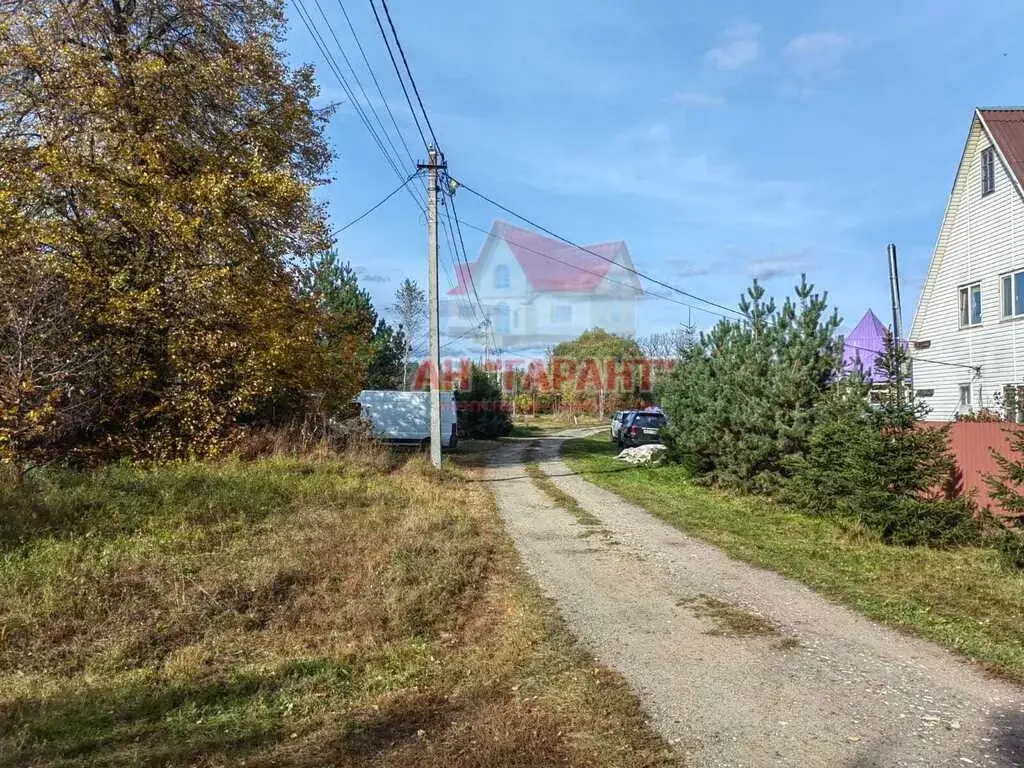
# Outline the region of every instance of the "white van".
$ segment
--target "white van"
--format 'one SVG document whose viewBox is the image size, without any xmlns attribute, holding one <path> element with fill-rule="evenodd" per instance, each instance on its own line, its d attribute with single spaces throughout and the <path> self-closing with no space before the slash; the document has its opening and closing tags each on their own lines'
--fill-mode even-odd
<svg viewBox="0 0 1024 768">
<path fill-rule="evenodd" d="M 401 444 L 429 445 L 430 429 L 430 392 L 415 391 L 363 390 L 355 399 L 361 407 L 361 416 L 370 422 L 374 435 L 385 442 Z M 453 450 L 457 443 L 457 422 L 454 398 L 451 392 L 440 392 L 442 448 Z"/>
</svg>

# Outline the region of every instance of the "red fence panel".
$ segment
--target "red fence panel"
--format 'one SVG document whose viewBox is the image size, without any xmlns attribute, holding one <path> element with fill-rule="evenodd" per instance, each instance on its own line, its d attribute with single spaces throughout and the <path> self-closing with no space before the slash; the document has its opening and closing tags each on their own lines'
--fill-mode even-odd
<svg viewBox="0 0 1024 768">
<path fill-rule="evenodd" d="M 1020 461 L 1022 455 L 1011 448 L 1011 435 L 1024 429 L 1024 425 L 1002 422 L 953 422 L 950 431 L 950 447 L 956 459 L 961 475 L 963 492 L 967 494 L 973 493 L 976 503 L 981 507 L 988 507 L 994 514 L 1005 515 L 1005 511 L 992 499 L 984 477 L 990 474 L 998 474 L 999 468 L 992 456 L 992 450 Z M 933 422 L 928 426 L 942 426 Z"/>
</svg>

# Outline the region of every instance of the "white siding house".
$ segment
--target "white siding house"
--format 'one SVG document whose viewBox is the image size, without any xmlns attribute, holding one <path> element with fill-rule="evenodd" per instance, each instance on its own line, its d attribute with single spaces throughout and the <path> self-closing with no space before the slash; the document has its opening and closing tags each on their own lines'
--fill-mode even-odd
<svg viewBox="0 0 1024 768">
<path fill-rule="evenodd" d="M 633 336 L 636 330 L 636 303 L 643 290 L 635 274 L 631 256 L 625 242 L 616 241 L 579 248 L 498 220 L 492 227 L 478 258 L 467 266 L 457 265 L 458 285 L 449 291 L 442 305 L 443 333 L 447 338 L 484 337 L 504 351 L 540 349 L 577 337 L 584 331 L 597 327 L 624 336 Z M 482 311 L 489 323 L 489 332 L 479 331 Z"/>
<path fill-rule="evenodd" d="M 956 415 L 985 408 L 1000 409 L 1005 389 L 1024 383 L 1024 145 L 1024 110 L 980 109 L 975 112 L 909 337 L 915 390 L 932 409 L 930 419 L 951 421 Z"/>
</svg>

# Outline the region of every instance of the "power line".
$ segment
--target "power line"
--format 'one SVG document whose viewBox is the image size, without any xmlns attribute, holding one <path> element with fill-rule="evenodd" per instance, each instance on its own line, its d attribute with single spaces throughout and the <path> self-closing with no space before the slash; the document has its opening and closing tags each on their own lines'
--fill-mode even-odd
<svg viewBox="0 0 1024 768">
<path fill-rule="evenodd" d="M 458 276 L 462 269 L 459 260 L 458 250 L 455 244 L 454 235 L 449 225 L 446 225 L 445 220 L 439 218 L 439 222 L 443 231 L 444 231 L 446 240 L 449 246 L 449 258 L 455 271 L 456 279 L 453 288 L 457 288 L 459 284 Z M 468 305 L 473 313 L 474 319 L 478 322 L 480 321 L 476 307 L 470 298 L 466 296 L 466 305 Z"/>
<path fill-rule="evenodd" d="M 732 319 L 728 316 L 701 306 L 695 306 L 671 297 L 641 289 L 632 284 L 613 279 L 602 273 L 587 269 L 537 250 L 531 248 L 508 238 L 497 235 L 492 231 L 476 225 L 461 219 L 455 219 L 462 224 L 481 233 L 492 236 L 517 247 L 584 273 L 592 275 L 607 282 L 625 287 L 640 294 L 644 294 L 695 310 L 716 316 L 725 319 Z"/>
<path fill-rule="evenodd" d="M 390 167 L 399 179 L 404 179 L 404 174 L 386 149 L 383 142 L 377 134 L 339 66 L 327 43 L 302 0 L 295 0 L 296 8 L 304 25 L 324 57 L 330 69 L 352 103 L 358 117 L 368 131 Z M 413 195 L 422 212 L 422 206 L 417 198 Z"/>
<path fill-rule="evenodd" d="M 366 67 L 370 74 L 382 104 L 387 112 L 410 161 L 414 166 L 417 162 L 408 145 L 386 98 L 380 83 L 363 47 L 355 28 L 341 0 L 337 1 Z"/>
<path fill-rule="evenodd" d="M 400 167 L 401 159 L 397 150 L 388 136 L 388 141 L 397 158 L 392 158 L 374 129 L 359 101 L 340 68 L 326 41 L 309 11 L 301 0 L 295 0 L 297 10 L 304 24 L 327 63 L 329 68 L 351 101 L 358 117 L 373 139 L 397 178 L 402 179 L 404 174 Z M 421 213 L 425 213 L 425 205 L 406 185 L 406 190 Z M 328 21 L 328 26 L 341 54 L 349 65 L 350 70 L 353 69 Z M 323 16 L 323 8 L 316 4 Z M 378 114 L 378 122 L 381 122 Z"/>
<path fill-rule="evenodd" d="M 683 290 L 645 274 L 636 269 L 623 264 L 576 243 L 562 236 L 475 190 L 458 180 L 459 187 L 464 189 L 503 211 L 517 218 L 531 226 L 569 245 L 619 267 L 664 288 L 694 300 L 725 311 L 733 315 L 742 316 L 742 312 Z"/>
<path fill-rule="evenodd" d="M 378 202 L 358 216 L 350 221 L 346 224 L 330 233 L 332 237 L 345 231 L 371 214 L 387 202 L 405 187 L 415 178 L 419 175 L 419 171 L 412 174 L 386 196 Z"/>
<path fill-rule="evenodd" d="M 449 219 L 454 218 L 456 228 L 467 275 L 472 291 L 477 302 L 483 310 L 483 306 L 478 293 L 465 245 L 460 223 L 458 217 L 454 192 L 451 192 L 447 199 L 451 206 L 451 210 L 449 215 Z"/>
<path fill-rule="evenodd" d="M 383 39 L 406 100 L 420 136 L 425 148 L 429 148 L 429 142 L 427 141 L 415 109 L 414 108 L 389 40 L 382 23 L 374 2 L 370 0 L 371 7 L 380 32 Z"/>
<path fill-rule="evenodd" d="M 908 351 L 908 355 L 912 360 L 950 367 L 954 367 L 979 372 L 981 367 L 980 365 L 974 365 L 931 359 L 914 355 Z M 868 352 L 876 355 L 880 355 L 884 354 L 884 350 L 866 348 L 851 344 L 848 344 L 844 339 L 844 349 L 848 348 L 863 352 Z"/>
<path fill-rule="evenodd" d="M 440 149 L 440 145 L 434 132 L 414 78 L 391 16 L 386 0 L 381 0 L 381 4 L 383 8 L 410 82 L 432 138 L 434 142 L 434 147 Z"/>
<path fill-rule="evenodd" d="M 321 5 L 320 0 L 313 0 L 323 20 L 355 83 L 362 95 L 382 134 L 398 160 L 398 164 L 401 164 L 399 151 L 386 128 L 383 121 L 375 108 L 355 70 L 329 20 Z"/>
</svg>

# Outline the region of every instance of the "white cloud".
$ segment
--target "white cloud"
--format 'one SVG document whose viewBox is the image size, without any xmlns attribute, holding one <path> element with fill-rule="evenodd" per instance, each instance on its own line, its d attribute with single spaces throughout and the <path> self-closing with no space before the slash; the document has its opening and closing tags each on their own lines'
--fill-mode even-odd
<svg viewBox="0 0 1024 768">
<path fill-rule="evenodd" d="M 759 38 L 761 26 L 741 20 L 736 22 L 722 34 L 720 44 L 706 52 L 706 59 L 719 70 L 728 71 L 735 71 L 751 64 L 759 58 L 761 51 L 761 46 Z"/>
<path fill-rule="evenodd" d="M 713 107 L 725 105 L 725 99 L 721 96 L 700 92 L 676 92 L 666 99 L 669 103 L 683 106 L 696 107 Z"/>
<path fill-rule="evenodd" d="M 747 263 L 747 272 L 751 277 L 760 280 L 768 280 L 779 277 L 795 276 L 806 270 L 807 262 L 805 254 L 798 253 L 763 259 L 754 259 Z"/>
<path fill-rule="evenodd" d="M 849 38 L 833 32 L 817 32 L 800 35 L 791 39 L 782 51 L 798 75 L 805 78 L 810 78 L 820 74 L 826 74 L 836 69 L 850 48 L 851 42 Z"/>
<path fill-rule="evenodd" d="M 680 277 L 699 277 L 711 275 L 721 270 L 721 265 L 712 263 L 700 263 L 685 259 L 670 258 L 665 260 L 663 264 L 673 275 Z"/>
</svg>

